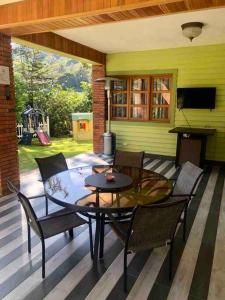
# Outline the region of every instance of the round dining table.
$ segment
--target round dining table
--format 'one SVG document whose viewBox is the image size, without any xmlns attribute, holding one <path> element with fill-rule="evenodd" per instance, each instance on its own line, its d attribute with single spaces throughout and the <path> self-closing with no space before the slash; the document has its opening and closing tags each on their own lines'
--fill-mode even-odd
<svg viewBox="0 0 225 300">
<path fill-rule="evenodd" d="M 134 187 L 132 178 L 122 173 L 112 173 L 113 180 L 109 181 L 107 179 L 109 170 L 105 173 L 106 166 L 81 166 L 57 174 L 51 177 L 44 183 L 44 187 L 46 195 L 50 200 L 59 205 L 73 210 L 82 215 L 96 220 L 96 224 L 94 250 L 94 262 L 103 257 L 104 241 L 104 227 L 106 218 L 107 215 L 116 215 L 118 218 L 132 212 L 135 206 L 140 205 L 147 205 L 163 201 L 168 198 L 172 191 L 172 183 L 164 176 L 149 170 L 143 170 L 142 180 L 140 185 Z M 94 172 L 98 167 L 98 173 Z M 103 172 L 101 174 L 101 167 Z"/>
</svg>

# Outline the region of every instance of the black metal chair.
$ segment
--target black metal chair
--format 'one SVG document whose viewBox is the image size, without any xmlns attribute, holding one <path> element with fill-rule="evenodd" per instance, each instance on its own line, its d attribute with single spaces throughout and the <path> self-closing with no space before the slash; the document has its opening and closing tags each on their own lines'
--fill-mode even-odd
<svg viewBox="0 0 225 300">
<path fill-rule="evenodd" d="M 8 179 L 7 180 L 7 186 L 10 192 L 13 193 L 18 194 L 20 192 L 18 188 Z"/>
<path fill-rule="evenodd" d="M 135 188 L 142 177 L 143 166 L 143 162 L 145 153 L 143 151 L 139 152 L 134 152 L 126 151 L 116 150 L 114 155 L 113 166 L 112 166 L 114 170 L 132 177 L 134 186 Z"/>
<path fill-rule="evenodd" d="M 119 172 L 125 174 L 129 176 L 133 179 L 133 188 L 137 188 L 139 183 L 142 178 L 143 168 L 143 163 L 145 154 L 146 153 L 142 151 L 140 152 L 136 152 L 126 151 L 116 150 L 114 155 L 113 164 L 108 166 L 102 165 L 93 167 L 93 170 L 95 173 L 106 172 L 111 169 L 114 172 Z M 117 194 L 117 198 L 121 197 L 119 196 L 121 195 Z M 112 193 L 112 200 L 113 202 L 113 197 L 114 195 Z"/>
<path fill-rule="evenodd" d="M 142 177 L 143 167 L 143 162 L 145 153 L 143 151 L 139 152 L 135 152 L 116 150 L 114 155 L 113 164 L 111 165 L 105 165 L 93 166 L 93 172 L 98 173 L 106 172 L 111 169 L 114 172 L 119 172 L 125 174 L 129 176 L 133 179 L 133 188 L 137 188 L 140 181 Z M 123 217 L 120 212 L 114 212 L 114 218 L 118 220 L 122 220 L 129 219 L 132 214 L 129 212 L 123 213 Z M 106 217 L 105 216 L 101 222 L 101 239 L 103 242 L 104 230 L 104 225 L 110 223 L 111 223 L 111 219 Z M 104 249 L 104 245 L 100 245 L 100 259 L 103 255 Z M 118 192 L 116 196 L 117 201 L 119 201 L 120 195 Z M 111 196 L 113 203 L 114 197 L 113 192 Z"/>
<path fill-rule="evenodd" d="M 202 169 L 188 161 L 183 164 L 183 165 L 178 176 L 174 181 L 174 186 L 173 191 L 171 197 L 173 199 L 187 199 L 188 201 L 184 208 L 184 214 L 180 221 L 183 223 L 183 239 L 185 242 L 186 236 L 186 227 L 187 219 L 188 205 L 195 195 L 195 190 L 198 184 L 201 179 L 204 172 L 203 169 Z"/>
<path fill-rule="evenodd" d="M 70 233 L 73 232 L 73 228 L 83 225 L 88 222 L 83 219 L 77 215 L 75 210 L 63 209 L 54 213 L 49 214 L 49 215 L 44 217 L 38 218 L 37 217 L 27 197 L 22 194 L 23 193 L 18 192 L 19 201 L 22 205 L 24 209 L 27 221 L 28 235 L 28 252 L 31 253 L 31 238 L 30 229 L 31 227 L 40 239 L 42 244 L 42 278 L 45 278 L 45 239 L 49 238 L 60 233 L 64 232 L 68 230 L 71 237 L 74 235 Z M 90 221 L 89 221 L 90 247 L 91 256 L 93 259 L 93 245 L 91 225 Z"/>
<path fill-rule="evenodd" d="M 112 219 L 111 227 L 123 243 L 124 245 L 124 291 L 127 292 L 127 255 L 131 252 L 138 252 L 159 247 L 166 245 L 170 245 L 169 258 L 169 277 L 171 280 L 172 274 L 172 266 L 173 246 L 176 229 L 187 201 L 186 199 L 176 201 L 145 206 L 137 206 L 133 211 L 131 220 L 128 222 L 118 222 Z"/>
<path fill-rule="evenodd" d="M 111 165 L 103 165 L 95 166 L 93 167 L 93 171 L 97 173 L 102 172 L 106 172 L 111 169 L 115 172 L 120 172 L 129 176 L 133 178 L 134 184 L 134 186 L 136 186 L 142 176 L 143 167 L 143 163 L 145 152 L 141 151 L 142 152 L 136 152 L 126 151 L 116 150 L 114 155 L 113 164 Z"/>
<path fill-rule="evenodd" d="M 58 154 L 47 157 L 41 158 L 35 158 L 36 161 L 38 165 L 41 176 L 43 183 L 50 177 L 60 172 L 62 172 L 68 170 L 68 168 L 65 157 L 64 156 L 62 153 L 58 153 Z M 46 206 L 46 215 L 48 215 L 48 200 L 45 194 Z"/>
<path fill-rule="evenodd" d="M 204 172 L 202 169 L 196 166 L 190 162 L 185 162 L 181 168 L 177 178 L 171 179 L 170 180 L 172 181 L 173 185 L 173 190 L 170 196 L 169 201 L 176 199 L 177 200 L 184 199 L 188 200 L 184 208 L 184 212 L 182 217 L 181 217 L 180 221 L 183 225 L 183 239 L 185 242 L 186 236 L 187 211 L 189 203 L 195 195 L 195 190 Z M 148 180 L 149 182 L 149 190 L 151 194 L 153 192 L 152 187 L 152 182 L 153 180 L 157 180 L 157 175 L 152 175 L 154 176 L 150 177 L 143 178 L 139 184 L 139 188 L 142 188 L 142 184 L 146 190 L 146 194 L 148 195 Z M 163 186 L 162 188 L 158 187 L 155 189 L 163 189 Z M 160 173 L 159 176 L 160 178 Z"/>
</svg>

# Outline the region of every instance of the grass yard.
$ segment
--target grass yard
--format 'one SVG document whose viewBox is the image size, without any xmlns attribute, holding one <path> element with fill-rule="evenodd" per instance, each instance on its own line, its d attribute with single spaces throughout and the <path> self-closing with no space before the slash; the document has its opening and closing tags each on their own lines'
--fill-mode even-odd
<svg viewBox="0 0 225 300">
<path fill-rule="evenodd" d="M 20 172 L 24 172 L 38 168 L 34 159 L 36 157 L 44 157 L 56 154 L 62 151 L 66 158 L 68 158 L 84 152 L 93 152 L 93 146 L 92 141 L 88 142 L 81 142 L 77 143 L 71 138 L 51 138 L 52 146 L 41 146 L 37 139 L 32 139 L 32 145 L 29 146 L 19 145 L 19 156 Z"/>
</svg>

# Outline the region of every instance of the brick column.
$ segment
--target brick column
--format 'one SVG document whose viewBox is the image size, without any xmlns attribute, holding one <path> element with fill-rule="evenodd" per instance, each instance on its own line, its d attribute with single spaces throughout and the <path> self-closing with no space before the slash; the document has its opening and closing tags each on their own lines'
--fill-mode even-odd
<svg viewBox="0 0 225 300">
<path fill-rule="evenodd" d="M 95 153 L 99 153 L 103 152 L 103 142 L 102 135 L 105 131 L 106 120 L 105 101 L 105 96 L 104 83 L 100 82 L 96 82 L 94 81 L 98 78 L 105 77 L 105 66 L 103 65 L 93 65 L 92 67 L 92 71 L 93 93 L 93 149 Z"/>
<path fill-rule="evenodd" d="M 10 178 L 15 184 L 19 184 L 19 174 L 18 155 L 17 150 L 18 148 L 16 132 L 16 125 L 15 102 L 14 84 L 13 73 L 12 61 L 11 48 L 11 38 L 7 36 L 0 33 L 0 66 L 5 66 L 9 67 L 10 75 L 10 87 L 0 84 L 0 196 L 8 193 L 6 182 L 6 178 Z M 9 91 L 6 90 L 9 88 Z"/>
</svg>

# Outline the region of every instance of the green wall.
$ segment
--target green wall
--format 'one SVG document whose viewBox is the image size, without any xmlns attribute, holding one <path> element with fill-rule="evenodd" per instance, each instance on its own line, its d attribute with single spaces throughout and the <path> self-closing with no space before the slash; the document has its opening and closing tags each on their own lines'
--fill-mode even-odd
<svg viewBox="0 0 225 300">
<path fill-rule="evenodd" d="M 225 161 L 225 44 L 196 47 L 191 47 L 135 52 L 111 54 L 107 55 L 107 75 L 162 73 L 173 72 L 177 87 L 217 87 L 216 102 L 216 109 L 211 111 L 209 110 L 199 110 L 187 109 L 183 110 L 191 126 L 195 127 L 216 128 L 218 133 L 215 136 L 208 139 L 207 150 L 207 159 Z M 153 153 L 167 155 L 175 155 L 176 145 L 176 135 L 168 133 L 168 130 L 176 126 L 188 126 L 181 111 L 176 109 L 176 95 L 174 95 L 173 110 L 173 117 L 170 124 L 156 124 L 148 122 L 144 123 L 138 122 L 116 121 L 112 121 L 112 131 L 117 132 L 117 148 L 136 151 L 143 150 L 149 153 Z"/>
</svg>

